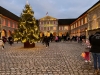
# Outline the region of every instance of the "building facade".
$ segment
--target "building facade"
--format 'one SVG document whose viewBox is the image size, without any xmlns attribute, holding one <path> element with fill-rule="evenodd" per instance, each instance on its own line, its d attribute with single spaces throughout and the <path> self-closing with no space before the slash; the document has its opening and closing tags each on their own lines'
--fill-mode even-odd
<svg viewBox="0 0 100 75">
<path fill-rule="evenodd" d="M 70 23 L 71 29 L 71 35 L 69 36 L 75 36 L 86 35 L 88 26 L 87 19 L 87 13 L 84 13 L 76 19 L 71 25 Z"/>
<path fill-rule="evenodd" d="M 87 14 L 88 20 L 88 33 L 89 35 L 93 34 L 97 31 L 100 31 L 100 1 L 98 1 L 94 6 L 89 9 L 87 13 L 89 14 Z"/>
<path fill-rule="evenodd" d="M 70 33 L 70 24 L 76 19 L 59 19 L 46 15 L 48 16 L 42 17 L 44 18 L 39 19 L 39 24 L 40 34 L 41 38 L 43 33 L 45 36 L 50 36 L 50 34 L 53 34 L 53 36 L 58 36 L 67 35 L 65 34 Z"/>
<path fill-rule="evenodd" d="M 46 17 L 41 18 L 38 20 L 37 21 L 40 31 L 40 36 L 43 36 L 43 34 L 46 36 L 50 36 L 50 34 L 53 34 L 53 36 L 59 36 L 66 35 L 66 33 L 69 33 L 70 35 L 70 37 L 75 36 L 86 35 L 86 37 L 87 37 L 92 34 L 93 34 L 97 31 L 100 31 L 100 0 L 96 3 L 90 8 L 78 17 L 79 18 L 73 19 L 59 19 L 52 17 L 48 15 L 44 16 Z M 1 36 L 0 37 L 7 37 L 12 36 L 10 35 L 15 32 L 14 31 L 16 28 L 17 30 L 18 24 L 19 17 L 15 15 L 9 11 L 0 6 L 0 32 Z"/>
<path fill-rule="evenodd" d="M 6 38 L 12 35 L 13 32 L 14 34 L 14 30 L 17 29 L 18 23 L 18 19 L 20 18 L 9 11 L 0 6 L 0 33 L 1 37 L 0 35 L 1 39 L 2 37 L 6 37 Z"/>
<path fill-rule="evenodd" d="M 45 35 L 46 36 L 50 36 L 50 33 L 54 34 L 52 35 L 57 35 L 58 33 L 58 19 L 55 18 L 50 16 L 46 16 L 40 19 L 39 20 L 39 25 L 40 33 Z"/>
<path fill-rule="evenodd" d="M 71 35 L 70 33 L 71 37 L 74 36 L 86 35 L 87 39 L 89 36 L 89 35 L 93 34 L 97 31 L 100 31 L 100 0 L 99 1 L 86 11 L 81 15 L 70 25 L 71 29 Z"/>
</svg>

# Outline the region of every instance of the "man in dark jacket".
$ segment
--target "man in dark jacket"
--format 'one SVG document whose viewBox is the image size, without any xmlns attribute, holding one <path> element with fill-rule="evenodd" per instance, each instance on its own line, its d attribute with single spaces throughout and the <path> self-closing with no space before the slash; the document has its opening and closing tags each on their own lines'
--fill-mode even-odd
<svg viewBox="0 0 100 75">
<path fill-rule="evenodd" d="M 96 32 L 93 36 L 89 38 L 90 40 L 91 47 L 90 52 L 92 53 L 94 64 L 95 73 L 97 74 L 100 70 L 100 32 Z"/>
<path fill-rule="evenodd" d="M 45 36 L 45 40 L 46 48 L 49 47 L 49 40 L 50 42 L 49 37 Z"/>
</svg>

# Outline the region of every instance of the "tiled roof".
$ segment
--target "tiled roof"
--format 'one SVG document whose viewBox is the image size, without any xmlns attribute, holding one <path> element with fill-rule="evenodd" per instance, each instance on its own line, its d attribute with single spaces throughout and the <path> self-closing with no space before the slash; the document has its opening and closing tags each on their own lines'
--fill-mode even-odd
<svg viewBox="0 0 100 75">
<path fill-rule="evenodd" d="M 14 14 L 6 9 L 0 6 L 0 14 L 2 14 L 2 15 L 14 20 L 17 21 L 19 20 L 19 17 Z"/>
<path fill-rule="evenodd" d="M 58 25 L 69 25 L 77 19 L 58 19 Z"/>
</svg>

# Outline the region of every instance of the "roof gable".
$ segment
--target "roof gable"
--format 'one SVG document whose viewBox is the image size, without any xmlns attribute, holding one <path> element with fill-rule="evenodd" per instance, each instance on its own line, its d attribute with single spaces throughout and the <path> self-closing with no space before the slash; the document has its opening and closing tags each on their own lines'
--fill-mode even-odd
<svg viewBox="0 0 100 75">
<path fill-rule="evenodd" d="M 58 20 L 55 18 L 50 16 L 46 16 L 44 17 L 38 20 Z"/>
<path fill-rule="evenodd" d="M 0 14 L 7 17 L 16 21 L 20 20 L 18 19 L 20 18 L 6 9 L 0 6 Z"/>
</svg>

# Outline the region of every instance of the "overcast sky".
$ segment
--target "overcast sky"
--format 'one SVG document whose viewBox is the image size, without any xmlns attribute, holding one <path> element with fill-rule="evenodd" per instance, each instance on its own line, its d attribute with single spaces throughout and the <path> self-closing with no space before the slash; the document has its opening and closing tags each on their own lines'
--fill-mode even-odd
<svg viewBox="0 0 100 75">
<path fill-rule="evenodd" d="M 91 7 L 97 2 L 100 0 L 28 0 L 28 1 L 34 12 L 34 15 L 36 19 L 39 19 L 47 15 L 46 14 L 48 11 L 48 15 L 59 19 L 75 18 L 79 17 L 79 16 Z M 20 15 L 25 6 L 27 0 L 0 0 L 0 6 L 1 6 L 13 13 L 18 16 Z"/>
</svg>

